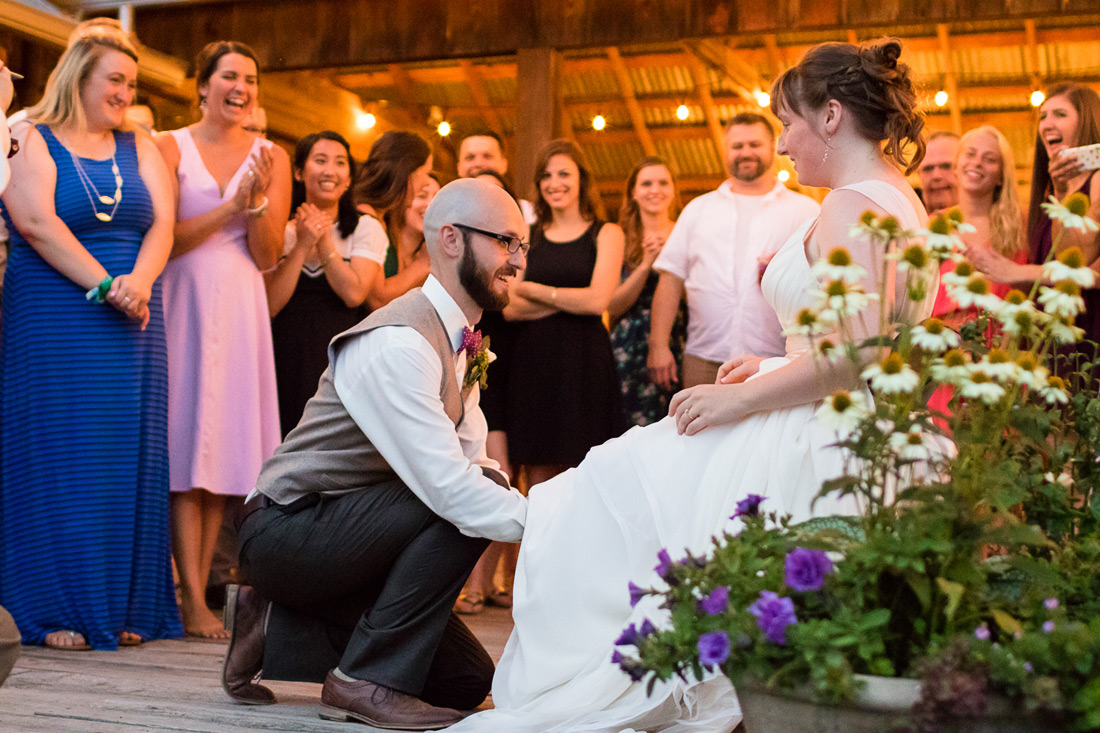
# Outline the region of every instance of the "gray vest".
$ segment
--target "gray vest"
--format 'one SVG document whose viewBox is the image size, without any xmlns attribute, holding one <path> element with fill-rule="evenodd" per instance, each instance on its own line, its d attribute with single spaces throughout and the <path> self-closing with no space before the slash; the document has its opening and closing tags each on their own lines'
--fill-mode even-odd
<svg viewBox="0 0 1100 733">
<path fill-rule="evenodd" d="M 464 416 L 464 400 L 469 390 L 460 389 L 454 367 L 454 351 L 443 324 L 430 300 L 417 287 L 369 316 L 357 325 L 335 337 L 328 347 L 329 366 L 322 375 L 317 392 L 307 403 L 301 420 L 262 468 L 256 486 L 259 491 L 278 504 L 287 504 L 312 493 L 341 494 L 364 489 L 396 479 L 396 473 L 353 420 L 340 400 L 334 385 L 333 369 L 337 352 L 343 343 L 379 327 L 406 326 L 416 329 L 437 353 L 443 366 L 440 393 L 445 412 L 457 429 Z"/>
</svg>

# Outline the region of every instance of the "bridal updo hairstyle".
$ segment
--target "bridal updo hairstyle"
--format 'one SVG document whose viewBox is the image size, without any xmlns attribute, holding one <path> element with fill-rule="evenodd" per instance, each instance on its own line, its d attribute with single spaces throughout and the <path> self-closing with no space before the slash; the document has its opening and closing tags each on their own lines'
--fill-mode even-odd
<svg viewBox="0 0 1100 733">
<path fill-rule="evenodd" d="M 917 97 L 908 64 L 899 63 L 902 47 L 898 38 L 884 38 L 855 45 L 844 43 L 823 43 L 810 48 L 797 65 L 784 72 L 773 84 L 771 108 L 773 114 L 785 108 L 804 118 L 803 110 L 819 110 L 830 100 L 837 100 L 853 118 L 867 139 L 885 141 L 884 152 L 910 174 L 917 168 L 924 155 L 926 145 L 923 137 L 924 117 L 917 107 Z M 907 158 L 904 148 L 914 145 L 913 155 Z"/>
</svg>

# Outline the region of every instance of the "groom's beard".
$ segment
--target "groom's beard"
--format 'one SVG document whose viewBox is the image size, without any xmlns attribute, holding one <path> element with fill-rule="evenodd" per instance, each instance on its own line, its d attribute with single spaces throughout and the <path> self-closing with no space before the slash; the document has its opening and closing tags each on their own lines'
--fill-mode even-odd
<svg viewBox="0 0 1100 733">
<path fill-rule="evenodd" d="M 480 267 L 473 253 L 468 241 L 464 240 L 464 250 L 459 269 L 460 283 L 477 305 L 486 311 L 501 311 L 509 304 L 509 295 L 507 291 L 500 293 L 493 290 L 494 281 L 498 276 L 509 277 L 517 275 L 517 271 L 514 266 L 507 264 L 492 273 Z"/>
</svg>

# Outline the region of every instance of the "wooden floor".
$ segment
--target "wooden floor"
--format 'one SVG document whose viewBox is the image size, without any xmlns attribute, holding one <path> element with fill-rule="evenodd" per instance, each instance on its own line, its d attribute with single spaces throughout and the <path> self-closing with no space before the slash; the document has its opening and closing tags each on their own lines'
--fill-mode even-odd
<svg viewBox="0 0 1100 733">
<path fill-rule="evenodd" d="M 322 721 L 317 714 L 321 685 L 304 683 L 267 682 L 280 700 L 278 705 L 251 707 L 233 704 L 220 688 L 220 672 L 225 643 L 194 641 L 162 641 L 112 652 L 62 652 L 39 647 L 23 647 L 20 658 L 0 692 L 0 732 L 69 732 L 92 733 L 154 731 L 175 731 L 220 733 L 224 731 L 338 731 L 368 733 L 378 730 L 368 726 Z M 510 611 L 488 608 L 482 615 L 464 618 L 495 660 L 499 659 L 512 625 Z"/>
</svg>

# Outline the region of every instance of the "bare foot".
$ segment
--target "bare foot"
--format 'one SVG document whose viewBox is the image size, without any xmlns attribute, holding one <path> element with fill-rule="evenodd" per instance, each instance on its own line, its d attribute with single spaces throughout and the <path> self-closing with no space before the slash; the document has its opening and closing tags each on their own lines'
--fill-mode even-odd
<svg viewBox="0 0 1100 733">
<path fill-rule="evenodd" d="M 119 646 L 139 646 L 143 643 L 143 639 L 140 635 L 130 632 L 121 632 L 119 635 Z"/>
<path fill-rule="evenodd" d="M 189 636 L 207 639 L 228 639 L 231 633 L 224 628 L 222 622 L 201 602 L 190 606 L 185 601 L 181 606 L 181 611 L 185 632 Z"/>
<path fill-rule="evenodd" d="M 48 633 L 43 641 L 43 645 L 50 648 L 67 651 L 79 651 L 88 650 L 91 648 L 87 643 L 85 637 L 81 634 L 77 632 L 66 630 L 61 630 Z"/>
</svg>

